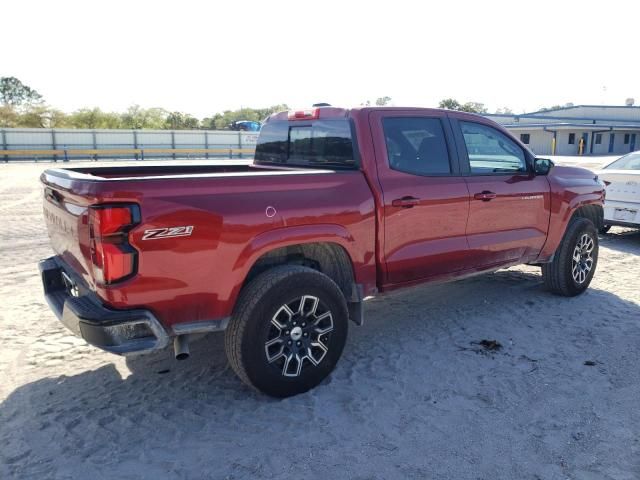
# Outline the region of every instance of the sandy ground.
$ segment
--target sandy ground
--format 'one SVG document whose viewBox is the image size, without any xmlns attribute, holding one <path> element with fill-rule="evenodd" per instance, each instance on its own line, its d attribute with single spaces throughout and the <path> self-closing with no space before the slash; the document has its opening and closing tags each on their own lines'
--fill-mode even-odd
<svg viewBox="0 0 640 480">
<path fill-rule="evenodd" d="M 601 240 L 601 258 L 592 288 L 579 298 L 558 298 L 543 291 L 538 268 L 520 267 L 446 285 L 419 287 L 367 302 L 365 327 L 352 327 L 342 361 L 326 383 L 308 394 L 277 401 L 254 393 L 236 379 L 224 358 L 222 334 L 210 335 L 194 345 L 190 361 L 176 363 L 169 352 L 127 360 L 99 351 L 69 334 L 48 309 L 43 298 L 35 262 L 51 254 L 42 220 L 38 174 L 46 165 L 0 165 L 0 297 L 3 307 L 0 313 L 0 479 L 139 479 L 146 478 L 243 479 L 545 479 L 640 479 L 640 232 L 616 228 Z M 503 349 L 491 353 L 476 343 L 484 339 L 498 340 Z"/>
</svg>

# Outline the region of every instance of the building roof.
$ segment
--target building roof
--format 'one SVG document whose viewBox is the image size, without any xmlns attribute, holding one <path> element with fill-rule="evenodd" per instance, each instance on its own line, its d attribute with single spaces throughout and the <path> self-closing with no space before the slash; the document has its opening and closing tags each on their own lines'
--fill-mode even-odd
<svg viewBox="0 0 640 480">
<path fill-rule="evenodd" d="M 484 115 L 504 125 L 523 124 L 551 123 L 556 124 L 592 124 L 604 127 L 613 126 L 630 126 L 636 129 L 640 124 L 640 106 L 602 105 L 576 105 L 578 106 L 563 107 L 547 110 L 539 110 L 534 112 L 519 114 L 486 114 Z"/>
<path fill-rule="evenodd" d="M 595 124 L 575 123 L 561 122 L 552 122 L 548 123 L 517 123 L 501 124 L 504 128 L 525 130 L 530 129 L 541 129 L 545 130 L 564 129 L 598 131 L 623 130 L 640 130 L 640 123 L 616 125 L 617 124 L 603 124 L 601 123 Z"/>
<path fill-rule="evenodd" d="M 541 109 L 533 112 L 529 112 L 523 115 L 532 115 L 542 113 L 548 113 L 550 112 L 567 110 L 583 108 L 590 108 L 609 109 L 613 108 L 630 109 L 640 109 L 640 106 L 614 105 L 571 105 L 573 106 L 557 107 L 559 108 Z"/>
</svg>

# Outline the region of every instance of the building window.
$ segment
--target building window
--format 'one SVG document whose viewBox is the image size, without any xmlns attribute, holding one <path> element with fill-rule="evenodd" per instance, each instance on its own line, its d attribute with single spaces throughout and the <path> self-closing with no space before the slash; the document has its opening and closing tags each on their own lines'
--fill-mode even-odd
<svg viewBox="0 0 640 480">
<path fill-rule="evenodd" d="M 601 144 L 602 142 L 602 135 L 601 133 L 597 133 L 595 137 L 595 144 Z"/>
<path fill-rule="evenodd" d="M 527 134 L 522 134 L 520 135 L 520 139 L 523 143 L 528 145 L 530 142 L 530 134 L 526 133 Z"/>
<path fill-rule="evenodd" d="M 629 135 L 628 133 L 624 135 L 624 143 L 625 145 L 629 144 L 630 138 L 630 133 Z"/>
<path fill-rule="evenodd" d="M 568 144 L 575 144 L 575 133 L 569 133 L 568 142 Z"/>
</svg>

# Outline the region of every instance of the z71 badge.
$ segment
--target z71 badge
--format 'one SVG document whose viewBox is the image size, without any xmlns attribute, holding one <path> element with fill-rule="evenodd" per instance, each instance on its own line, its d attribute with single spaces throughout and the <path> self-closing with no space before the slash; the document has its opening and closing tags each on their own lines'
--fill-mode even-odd
<svg viewBox="0 0 640 480">
<path fill-rule="evenodd" d="M 167 238 L 180 237 L 190 236 L 193 231 L 194 226 L 181 226 L 177 227 L 172 227 L 151 229 L 145 230 L 143 235 L 142 240 L 147 240 Z"/>
</svg>

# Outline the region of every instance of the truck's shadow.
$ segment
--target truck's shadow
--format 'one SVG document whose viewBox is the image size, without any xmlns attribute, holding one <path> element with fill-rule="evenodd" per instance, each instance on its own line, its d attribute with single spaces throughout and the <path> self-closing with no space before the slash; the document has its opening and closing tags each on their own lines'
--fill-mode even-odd
<svg viewBox="0 0 640 480">
<path fill-rule="evenodd" d="M 602 290 L 592 289 L 580 298 L 566 299 L 543 293 L 539 274 L 517 271 L 505 271 L 443 286 L 421 287 L 377 299 L 367 306 L 366 326 L 352 329 L 343 359 L 327 384 L 309 393 L 285 400 L 274 400 L 255 393 L 237 380 L 224 357 L 223 334 L 214 334 L 193 343 L 191 359 L 176 363 L 170 351 L 128 360 L 132 374 L 124 379 L 112 364 L 77 375 L 43 379 L 17 388 L 0 406 L 0 478 L 116 478 L 304 478 L 316 471 L 326 472 L 324 478 L 339 478 L 349 464 L 358 471 L 375 472 L 363 450 L 380 455 L 399 454 L 404 466 L 423 466 L 426 453 L 416 455 L 415 442 L 437 448 L 441 456 L 428 460 L 438 465 L 451 462 L 451 472 L 457 472 L 455 456 L 494 455 L 492 469 L 477 472 L 478 477 L 509 472 L 510 464 L 522 462 L 532 466 L 528 472 L 549 478 L 536 455 L 547 455 L 540 437 L 529 461 L 516 452 L 501 459 L 500 450 L 511 441 L 529 442 L 529 428 L 544 429 L 573 429 L 562 416 L 566 392 L 558 381 L 584 383 L 603 380 L 609 388 L 615 388 L 615 380 L 607 377 L 607 342 L 616 342 L 616 349 L 637 348 L 640 332 L 629 319 L 640 319 L 640 306 Z M 531 428 L 534 405 L 527 404 L 527 396 L 544 382 L 548 404 L 556 405 Z M 503 351 L 484 356 L 468 348 L 484 337 L 500 340 Z M 482 429 L 503 422 L 511 427 L 487 435 Z M 408 470 L 404 473 L 424 477 L 428 472 Z M 406 448 L 415 450 L 410 457 L 400 453 Z M 582 363 L 587 360 L 596 362 L 591 370 Z M 570 402 L 600 401 L 595 397 Z M 638 365 L 630 361 L 628 368 L 635 371 Z M 387 479 L 395 470 L 381 472 Z"/>
</svg>

